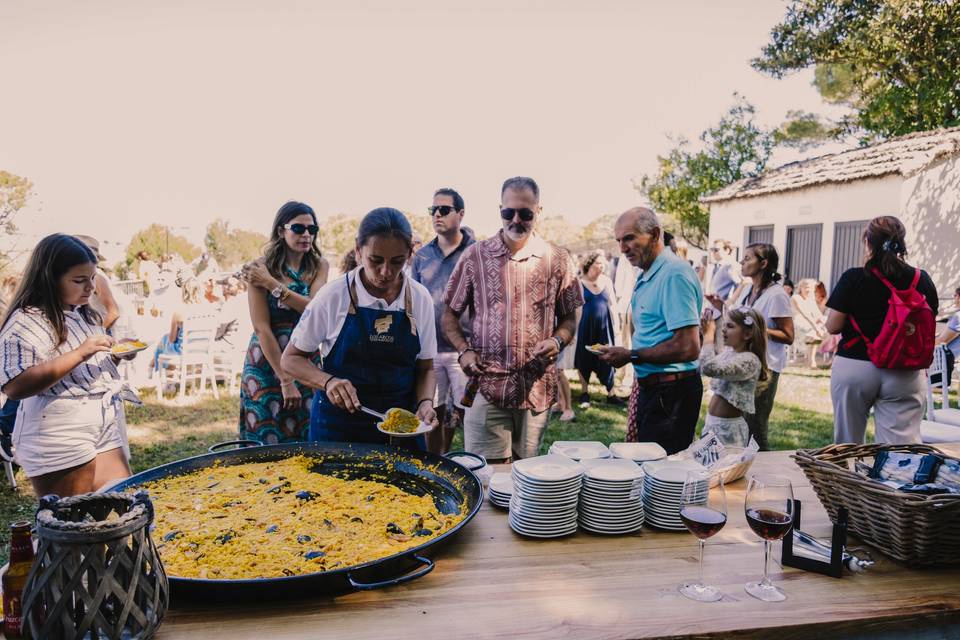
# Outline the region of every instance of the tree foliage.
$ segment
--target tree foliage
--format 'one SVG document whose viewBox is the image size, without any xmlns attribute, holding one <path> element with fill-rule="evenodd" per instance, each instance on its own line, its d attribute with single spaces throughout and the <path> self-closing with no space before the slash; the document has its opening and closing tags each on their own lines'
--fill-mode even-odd
<svg viewBox="0 0 960 640">
<path fill-rule="evenodd" d="M 268 242 L 267 236 L 257 232 L 241 229 L 230 228 L 229 222 L 222 219 L 216 219 L 208 225 L 204 241 L 207 251 L 215 258 L 221 269 L 231 270 L 262 255 L 263 246 Z"/>
<path fill-rule="evenodd" d="M 960 3 L 955 0 L 793 0 L 783 21 L 773 29 L 770 41 L 752 63 L 755 69 L 777 78 L 804 68 L 815 67 L 815 85 L 827 102 L 850 106 L 854 116 L 832 124 L 832 131 L 838 135 L 858 129 L 864 141 L 960 124 Z"/>
<path fill-rule="evenodd" d="M 682 137 L 666 155 L 658 156 L 658 169 L 654 175 L 644 175 L 637 187 L 649 200 L 656 210 L 668 214 L 675 223 L 677 232 L 693 246 L 704 249 L 709 231 L 709 208 L 699 202 L 701 198 L 743 178 L 757 175 L 764 170 L 774 145 L 774 135 L 754 123 L 755 108 L 747 101 L 735 93 L 735 102 L 716 124 L 702 133 L 696 148 Z"/>
<path fill-rule="evenodd" d="M 176 254 L 182 257 L 188 263 L 201 254 L 201 249 L 194 245 L 186 238 L 170 231 L 168 227 L 155 223 L 136 233 L 131 239 L 125 254 L 127 264 L 133 264 L 137 255 L 142 251 L 146 251 L 154 261 L 165 254 Z"/>
<path fill-rule="evenodd" d="M 13 233 L 17 230 L 14 221 L 15 216 L 22 209 L 33 194 L 32 189 L 33 183 L 28 179 L 0 169 L 0 230 L 8 234 Z"/>
</svg>

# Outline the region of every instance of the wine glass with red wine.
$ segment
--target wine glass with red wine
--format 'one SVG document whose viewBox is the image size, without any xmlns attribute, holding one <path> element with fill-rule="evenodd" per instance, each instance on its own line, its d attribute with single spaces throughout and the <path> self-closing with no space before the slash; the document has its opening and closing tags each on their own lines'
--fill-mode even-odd
<svg viewBox="0 0 960 640">
<path fill-rule="evenodd" d="M 786 599 L 786 594 L 769 580 L 768 569 L 771 541 L 782 539 L 791 529 L 793 521 L 793 490 L 790 480 L 782 476 L 759 474 L 750 477 L 745 498 L 745 516 L 750 527 L 764 542 L 764 568 L 762 581 L 745 584 L 745 590 L 752 596 L 767 602 L 778 602 Z"/>
<path fill-rule="evenodd" d="M 684 583 L 677 588 L 681 594 L 691 599 L 703 602 L 712 602 L 722 599 L 722 594 L 716 587 L 703 585 L 703 559 L 705 540 L 719 532 L 725 524 L 727 519 L 726 498 L 722 478 L 711 494 L 710 488 L 711 474 L 708 470 L 688 471 L 682 491 L 679 516 L 690 532 L 698 538 L 699 546 L 699 580 L 695 583 Z"/>
</svg>

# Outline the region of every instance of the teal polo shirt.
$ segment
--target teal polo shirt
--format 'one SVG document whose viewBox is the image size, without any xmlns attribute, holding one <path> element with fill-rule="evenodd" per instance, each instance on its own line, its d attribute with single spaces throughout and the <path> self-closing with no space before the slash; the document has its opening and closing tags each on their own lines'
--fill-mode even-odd
<svg viewBox="0 0 960 640">
<path fill-rule="evenodd" d="M 666 247 L 649 268 L 640 275 L 633 290 L 631 304 L 633 327 L 632 349 L 642 349 L 651 347 L 670 339 L 678 329 L 690 326 L 699 326 L 703 303 L 703 295 L 701 286 L 692 267 Z M 642 363 L 634 365 L 636 376 L 642 378 L 652 374 L 682 372 L 696 369 L 699 363 L 695 360 L 690 362 L 663 364 Z"/>
</svg>

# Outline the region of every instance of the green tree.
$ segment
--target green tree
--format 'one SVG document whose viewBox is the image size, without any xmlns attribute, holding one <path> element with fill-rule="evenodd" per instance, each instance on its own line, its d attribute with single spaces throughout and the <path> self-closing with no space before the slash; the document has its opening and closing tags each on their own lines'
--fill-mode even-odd
<svg viewBox="0 0 960 640">
<path fill-rule="evenodd" d="M 575 244 L 582 239 L 583 232 L 583 228 L 568 221 L 561 215 L 541 215 L 537 223 L 536 232 L 544 239 L 554 244 L 565 247 Z"/>
<path fill-rule="evenodd" d="M 134 234 L 128 245 L 125 255 L 128 265 L 132 265 L 136 260 L 136 256 L 142 251 L 146 251 L 154 260 L 166 254 L 178 254 L 188 263 L 201 254 L 201 249 L 194 245 L 186 238 L 170 231 L 169 227 L 154 223 L 145 229 Z"/>
<path fill-rule="evenodd" d="M 705 250 L 709 227 L 709 209 L 700 202 L 701 198 L 743 178 L 758 175 L 764 170 L 774 145 L 774 137 L 772 133 L 761 128 L 754 122 L 755 108 L 747 101 L 735 93 L 735 102 L 717 124 L 703 132 L 699 137 L 700 144 L 696 150 L 687 140 L 680 138 L 675 145 L 666 155 L 658 156 L 658 168 L 655 174 L 643 176 L 637 188 L 648 198 L 655 209 L 668 215 L 675 222 L 676 232 L 694 246 Z"/>
<path fill-rule="evenodd" d="M 231 270 L 262 255 L 263 246 L 268 242 L 268 238 L 261 233 L 247 230 L 230 228 L 229 222 L 222 219 L 216 219 L 208 225 L 204 241 L 205 246 L 210 254 L 214 257 L 221 268 L 225 270 Z"/>
<path fill-rule="evenodd" d="M 755 69 L 777 78 L 804 68 L 815 67 L 815 85 L 826 101 L 851 107 L 853 116 L 834 122 L 819 120 L 824 128 L 812 127 L 813 139 L 829 131 L 835 137 L 857 130 L 864 141 L 960 124 L 960 3 L 953 0 L 792 0 L 783 21 L 772 30 L 770 41 L 752 63 Z"/>
</svg>

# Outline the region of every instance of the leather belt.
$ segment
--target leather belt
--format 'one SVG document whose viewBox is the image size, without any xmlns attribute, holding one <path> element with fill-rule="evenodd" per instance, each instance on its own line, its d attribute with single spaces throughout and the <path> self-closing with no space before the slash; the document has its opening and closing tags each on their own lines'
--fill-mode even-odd
<svg viewBox="0 0 960 640">
<path fill-rule="evenodd" d="M 698 369 L 672 373 L 652 374 L 642 378 L 635 380 L 639 386 L 644 388 L 660 384 L 675 382 L 687 378 L 701 374 Z"/>
</svg>

